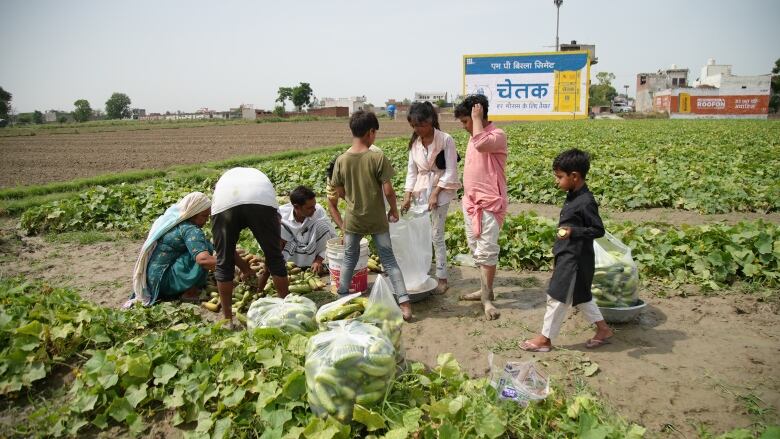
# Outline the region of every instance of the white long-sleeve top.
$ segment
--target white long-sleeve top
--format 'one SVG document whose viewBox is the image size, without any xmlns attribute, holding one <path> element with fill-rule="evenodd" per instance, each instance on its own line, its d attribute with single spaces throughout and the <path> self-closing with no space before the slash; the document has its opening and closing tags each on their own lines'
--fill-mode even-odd
<svg viewBox="0 0 780 439">
<path fill-rule="evenodd" d="M 442 188 L 438 196 L 437 205 L 441 206 L 450 202 L 456 195 L 457 190 L 461 187 L 457 163 L 457 153 L 454 140 L 450 135 L 435 128 L 433 142 L 427 146 L 423 145 L 422 140 L 418 137 L 410 149 L 407 167 L 407 173 L 404 192 L 412 192 L 413 196 L 417 203 L 427 203 L 428 196 L 432 192 L 434 187 L 438 186 Z M 444 170 L 438 168 L 435 163 L 436 156 L 443 150 L 446 166 Z"/>
</svg>

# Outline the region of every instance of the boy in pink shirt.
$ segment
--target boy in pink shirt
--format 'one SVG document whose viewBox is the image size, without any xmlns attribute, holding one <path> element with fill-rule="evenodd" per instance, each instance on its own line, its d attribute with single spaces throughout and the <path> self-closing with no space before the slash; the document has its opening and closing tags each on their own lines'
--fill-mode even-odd
<svg viewBox="0 0 780 439">
<path fill-rule="evenodd" d="M 473 254 L 474 260 L 481 272 L 481 287 L 479 291 L 461 296 L 461 300 L 481 300 L 487 320 L 497 319 L 501 314 L 494 305 L 493 283 L 499 254 L 498 237 L 505 217 L 508 204 L 505 171 L 508 150 L 506 134 L 487 119 L 489 102 L 484 95 L 469 95 L 455 108 L 455 115 L 471 135 L 466 152 L 463 181 L 464 193 L 462 203 L 468 244 Z"/>
</svg>

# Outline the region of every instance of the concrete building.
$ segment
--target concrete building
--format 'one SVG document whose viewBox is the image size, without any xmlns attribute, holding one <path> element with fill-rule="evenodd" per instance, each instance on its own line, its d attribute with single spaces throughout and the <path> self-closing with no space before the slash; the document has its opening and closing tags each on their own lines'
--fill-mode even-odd
<svg viewBox="0 0 780 439">
<path fill-rule="evenodd" d="M 756 90 L 762 90 L 769 87 L 771 83 L 771 75 L 737 76 L 732 74 L 732 65 L 715 65 L 715 60 L 711 58 L 702 69 L 699 78 L 694 83 L 694 87 L 703 87 L 708 86 L 717 88 L 723 91 L 734 91 L 751 89 Z"/>
<path fill-rule="evenodd" d="M 674 64 L 668 69 L 664 70 L 660 70 L 656 73 L 641 73 L 637 75 L 636 94 L 636 104 L 635 111 L 640 112 L 653 112 L 653 97 L 656 92 L 671 88 L 683 88 L 688 86 L 688 79 L 689 69 L 685 68 L 679 68 Z"/>
<path fill-rule="evenodd" d="M 590 64 L 594 65 L 598 63 L 598 59 L 595 54 L 595 45 L 589 44 L 578 44 L 576 40 L 571 40 L 570 44 L 561 43 L 559 49 L 561 52 L 578 51 L 584 51 L 588 52 L 590 60 Z"/>
<path fill-rule="evenodd" d="M 700 77 L 694 83 L 695 87 L 674 86 L 653 93 L 653 111 L 669 113 L 670 118 L 734 118 L 767 119 L 771 84 L 771 75 L 736 76 L 731 73 L 731 65 L 719 65 L 711 58 L 702 69 Z"/>
<path fill-rule="evenodd" d="M 58 110 L 49 110 L 44 113 L 44 122 L 47 123 L 59 122 L 60 118 L 64 117 L 67 122 L 74 122 L 75 120 L 73 117 L 71 112 L 62 111 Z"/>
<path fill-rule="evenodd" d="M 427 101 L 434 104 L 440 100 L 447 101 L 447 92 L 414 92 L 414 102 L 423 102 Z"/>
<path fill-rule="evenodd" d="M 252 104 L 241 104 L 238 108 L 229 108 L 229 119 L 237 119 L 254 120 L 257 118 L 257 114 Z"/>
<path fill-rule="evenodd" d="M 367 105 L 365 96 L 354 96 L 347 98 L 332 98 L 326 97 L 321 99 L 319 102 L 318 108 L 340 107 L 347 107 L 349 112 L 349 117 L 356 111 L 366 109 Z"/>
<path fill-rule="evenodd" d="M 146 115 L 146 110 L 144 109 L 134 108 L 132 109 L 131 110 L 131 119 L 139 120 L 141 117 L 145 117 Z"/>
</svg>

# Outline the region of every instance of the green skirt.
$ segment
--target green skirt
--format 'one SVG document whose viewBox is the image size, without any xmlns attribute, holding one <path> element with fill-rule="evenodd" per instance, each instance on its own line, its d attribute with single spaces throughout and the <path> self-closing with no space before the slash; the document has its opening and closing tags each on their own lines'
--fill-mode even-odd
<svg viewBox="0 0 780 439">
<path fill-rule="evenodd" d="M 166 269 L 160 282 L 159 294 L 158 297 L 164 300 L 168 300 L 177 298 L 190 289 L 194 287 L 205 287 L 207 279 L 207 271 L 196 263 L 194 259 L 188 251 L 177 258 L 172 265 Z"/>
</svg>

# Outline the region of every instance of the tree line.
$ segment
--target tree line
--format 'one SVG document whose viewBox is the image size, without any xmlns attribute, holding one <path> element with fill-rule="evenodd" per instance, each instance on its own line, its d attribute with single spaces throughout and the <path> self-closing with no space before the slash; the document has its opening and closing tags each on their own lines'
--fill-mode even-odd
<svg viewBox="0 0 780 439">
<path fill-rule="evenodd" d="M 77 122 L 85 122 L 90 120 L 105 119 L 120 119 L 129 118 L 132 114 L 130 107 L 131 103 L 131 99 L 124 93 L 115 92 L 111 96 L 105 103 L 105 113 L 99 109 L 93 109 L 87 99 L 79 99 L 74 102 L 74 110 L 69 113 L 65 112 L 57 112 L 57 122 L 64 123 L 68 121 L 68 114 Z M 44 115 L 41 111 L 36 110 L 31 113 L 22 113 L 17 115 L 13 115 L 12 106 L 12 94 L 0 87 L 0 127 L 6 126 L 11 121 L 21 124 L 44 124 Z"/>
<path fill-rule="evenodd" d="M 79 99 L 74 102 L 74 109 L 70 114 L 75 121 L 82 122 L 94 119 L 122 119 L 131 117 L 131 99 L 124 93 L 115 92 L 105 103 L 105 117 L 100 110 L 94 110 L 86 99 Z M 285 111 L 285 102 L 290 101 L 298 112 L 317 101 L 310 83 L 302 82 L 295 86 L 278 88 L 277 105 L 273 112 L 281 116 Z M 608 106 L 618 96 L 618 92 L 612 85 L 615 75 L 608 72 L 600 72 L 596 74 L 597 83 L 589 86 L 589 101 L 591 106 Z M 780 112 L 780 59 L 776 59 L 772 70 L 771 89 L 769 112 L 774 113 Z M 12 114 L 12 94 L 0 87 L 0 127 L 6 126 L 11 118 Z M 44 114 L 36 109 L 34 112 L 17 115 L 15 122 L 23 124 L 32 123 L 40 124 L 44 123 Z M 58 122 L 63 123 L 67 121 L 66 114 L 58 114 Z"/>
</svg>

